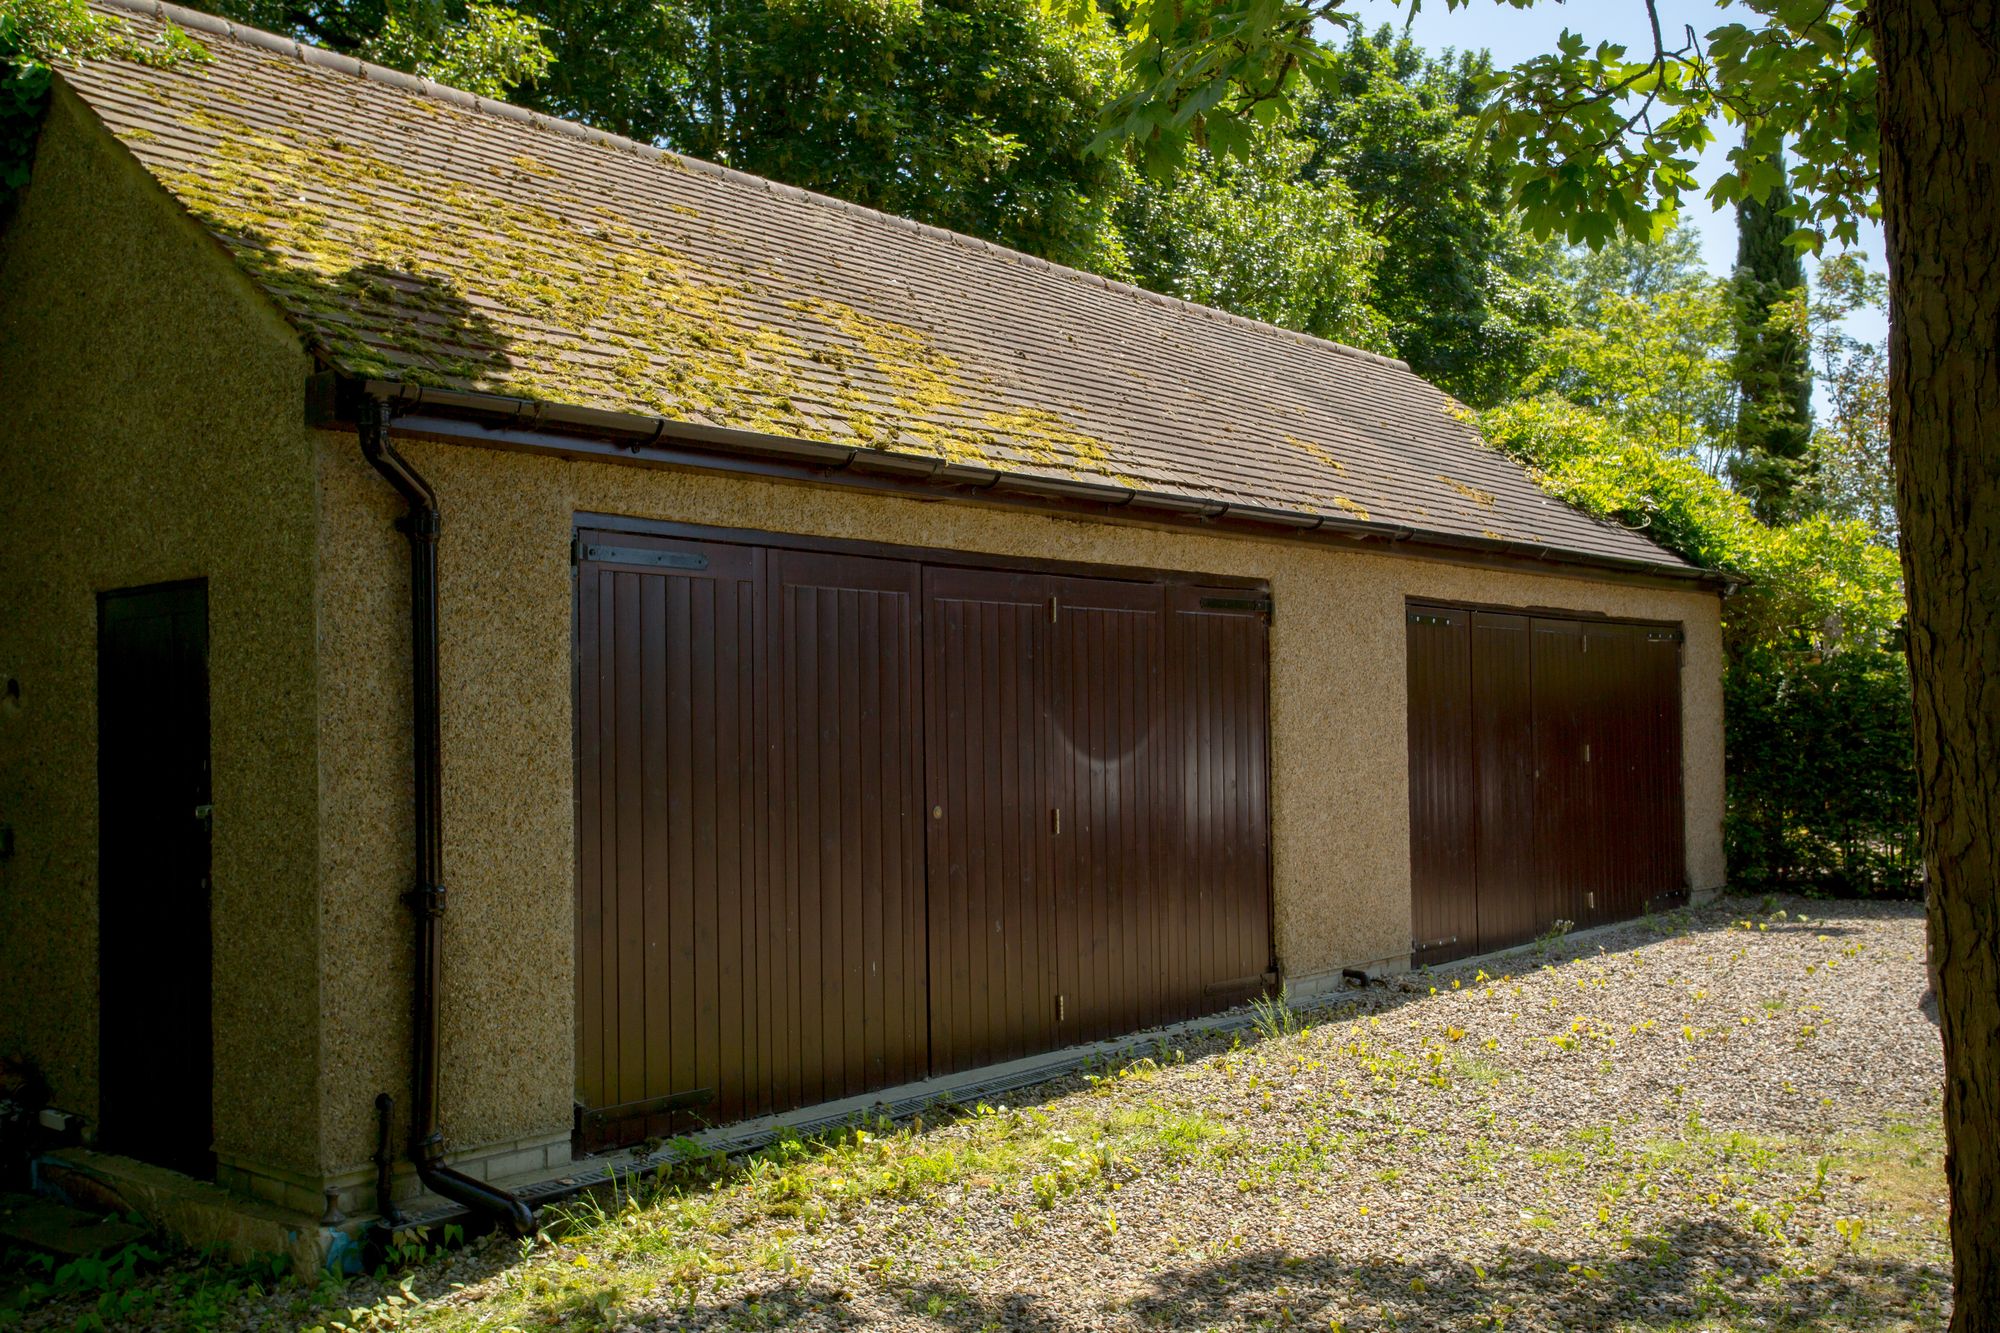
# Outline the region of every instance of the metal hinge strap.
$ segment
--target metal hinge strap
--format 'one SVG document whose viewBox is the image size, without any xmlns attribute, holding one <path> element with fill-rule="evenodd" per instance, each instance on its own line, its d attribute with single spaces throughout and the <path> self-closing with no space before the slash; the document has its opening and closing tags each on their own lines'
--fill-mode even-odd
<svg viewBox="0 0 2000 1333">
<path fill-rule="evenodd" d="M 666 551 L 643 548 L 618 547 L 592 544 L 582 547 L 582 559 L 590 562 L 619 564 L 658 568 L 698 570 L 706 569 L 710 563 L 707 556 L 699 553 Z"/>
</svg>

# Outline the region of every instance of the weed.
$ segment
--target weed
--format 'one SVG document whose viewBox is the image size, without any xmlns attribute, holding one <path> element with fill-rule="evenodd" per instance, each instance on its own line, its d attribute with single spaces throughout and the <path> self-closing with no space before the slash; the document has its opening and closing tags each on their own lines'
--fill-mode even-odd
<svg viewBox="0 0 2000 1333">
<path fill-rule="evenodd" d="M 1546 957 L 1554 943 L 1570 932 L 1574 923 L 1566 919 L 1558 919 L 1534 941 L 1531 950 L 1533 957 L 1540 959 Z"/>
<path fill-rule="evenodd" d="M 1252 1017 L 1254 1026 L 1261 1036 L 1268 1040 L 1296 1035 L 1302 1031 L 1297 1014 L 1291 1005 L 1288 984 L 1281 986 L 1276 996 L 1260 995 L 1252 1001 Z"/>
</svg>

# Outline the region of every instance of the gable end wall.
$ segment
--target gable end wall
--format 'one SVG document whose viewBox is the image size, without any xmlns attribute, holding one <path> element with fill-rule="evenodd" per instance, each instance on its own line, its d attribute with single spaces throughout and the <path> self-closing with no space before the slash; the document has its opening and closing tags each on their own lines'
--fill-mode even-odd
<svg viewBox="0 0 2000 1333">
<path fill-rule="evenodd" d="M 317 1161 L 317 843 L 312 486 L 302 392 L 310 364 L 294 334 L 249 282 L 58 80 L 29 184 L 0 246 L 0 674 L 21 682 L 19 705 L 0 708 L 0 818 L 14 826 L 15 854 L 0 863 L 0 1051 L 31 1056 L 51 1079 L 55 1105 L 91 1115 L 97 1111 L 96 595 L 108 590 L 197 577 L 209 580 L 213 836 L 212 889 L 216 1147 L 222 1160 L 308 1168 Z"/>
</svg>

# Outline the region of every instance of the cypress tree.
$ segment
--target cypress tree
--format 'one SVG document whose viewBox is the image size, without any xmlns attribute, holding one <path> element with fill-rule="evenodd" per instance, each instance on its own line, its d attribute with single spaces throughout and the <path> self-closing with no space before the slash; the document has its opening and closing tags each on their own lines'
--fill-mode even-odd
<svg viewBox="0 0 2000 1333">
<path fill-rule="evenodd" d="M 1737 486 L 1765 522 L 1781 522 L 1794 512 L 1794 486 L 1806 466 L 1812 430 L 1810 360 L 1805 334 L 1784 307 L 1802 296 L 1806 280 L 1800 253 L 1785 241 L 1796 225 L 1785 213 L 1793 199 L 1782 178 L 1763 200 L 1746 199 L 1737 205 L 1739 248 L 1731 287 L 1736 331 L 1735 374 L 1739 390 L 1736 457 L 1730 470 Z"/>
</svg>

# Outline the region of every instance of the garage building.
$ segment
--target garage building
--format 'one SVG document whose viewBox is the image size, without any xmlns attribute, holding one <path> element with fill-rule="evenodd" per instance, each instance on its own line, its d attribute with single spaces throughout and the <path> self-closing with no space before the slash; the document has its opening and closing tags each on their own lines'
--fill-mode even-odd
<svg viewBox="0 0 2000 1333">
<path fill-rule="evenodd" d="M 0 675 L 0 822 L 0 1047 L 33 1060 L 101 1153 L 167 1164 L 296 1213 L 373 1211 L 385 1133 L 389 1190 L 504 1211 L 508 1183 L 573 1172 L 578 1157 L 662 1136 L 899 1089 L 1338 981 L 1343 969 L 1397 970 L 1624 917 L 1721 883 L 1720 577 L 1552 499 L 1404 364 L 1167 298 L 167 7 L 103 5 L 143 38 L 171 19 L 209 54 L 162 67 L 103 60 L 60 74 L 28 185 L 0 238 Z"/>
</svg>

